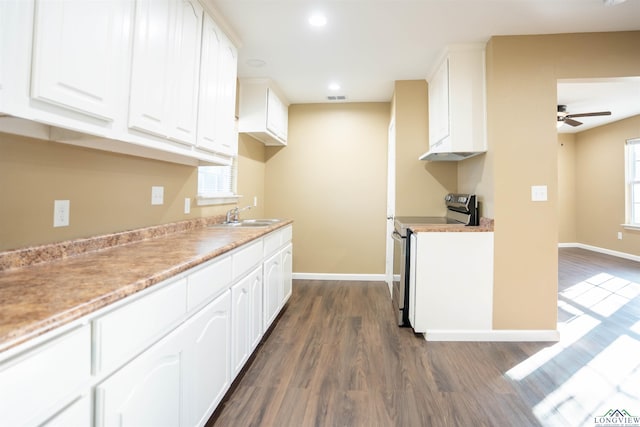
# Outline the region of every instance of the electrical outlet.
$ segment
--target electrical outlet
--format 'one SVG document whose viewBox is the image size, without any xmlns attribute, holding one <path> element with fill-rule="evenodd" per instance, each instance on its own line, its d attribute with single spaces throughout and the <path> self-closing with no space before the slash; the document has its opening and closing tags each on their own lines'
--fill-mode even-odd
<svg viewBox="0 0 640 427">
<path fill-rule="evenodd" d="M 64 227 L 69 226 L 70 206 L 70 200 L 54 200 L 54 210 L 53 227 Z"/>
<path fill-rule="evenodd" d="M 618 232 L 617 234 L 617 238 L 618 240 L 622 240 L 623 239 L 623 235 L 622 232 Z"/>
<path fill-rule="evenodd" d="M 258 200 L 257 196 L 254 196 L 253 203 L 253 207 L 257 207 Z"/>
<path fill-rule="evenodd" d="M 154 205 L 163 205 L 164 189 L 164 187 L 160 186 L 152 186 L 151 195 L 151 204 Z"/>
<path fill-rule="evenodd" d="M 184 201 L 184 213 L 189 215 L 191 207 L 191 202 L 190 198 L 185 198 Z"/>
</svg>

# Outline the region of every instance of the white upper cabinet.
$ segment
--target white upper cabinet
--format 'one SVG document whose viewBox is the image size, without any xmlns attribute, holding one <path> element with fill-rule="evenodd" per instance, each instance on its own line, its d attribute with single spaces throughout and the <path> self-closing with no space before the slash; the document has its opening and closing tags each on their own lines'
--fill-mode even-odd
<svg viewBox="0 0 640 427">
<path fill-rule="evenodd" d="M 170 103 L 169 130 L 169 137 L 176 140 L 195 144 L 196 139 L 198 99 L 201 43 L 203 9 L 197 1 L 180 0 L 177 5 L 176 20 L 176 28 L 174 40 L 174 58 L 171 63 L 173 68 L 170 74 L 172 78 L 168 85 L 173 91 L 169 98 L 174 101 Z"/>
<path fill-rule="evenodd" d="M 200 91 L 198 125 L 198 147 L 234 157 L 237 153 L 237 136 L 235 132 L 235 112 L 237 61 L 237 52 L 234 46 L 224 35 L 211 18 L 205 16 L 203 29 L 200 80 Z"/>
<path fill-rule="evenodd" d="M 429 87 L 429 141 L 430 151 L 438 153 L 473 152 L 486 152 L 486 101 L 485 78 L 485 56 L 484 45 L 471 44 L 450 46 L 428 79 Z"/>
<path fill-rule="evenodd" d="M 84 0 L 38 0 L 35 6 L 32 75 L 31 82 L 31 98 L 63 107 L 106 121 L 115 120 L 119 106 L 123 71 L 127 71 L 130 6 L 130 1 L 88 2 Z"/>
<path fill-rule="evenodd" d="M 129 124 L 131 128 L 193 145 L 196 137 L 197 99 L 201 30 L 203 10 L 198 3 L 186 0 L 143 0 L 136 3 L 136 18 L 134 26 L 134 46 L 131 81 Z"/>
<path fill-rule="evenodd" d="M 73 0 L 0 0 L 0 113 L 0 131 L 73 144 L 85 147 L 192 165 L 203 163 L 228 165 L 237 153 L 237 135 L 235 131 L 235 98 L 237 55 L 235 46 L 206 13 L 198 0 L 121 0 L 99 1 Z"/>
<path fill-rule="evenodd" d="M 274 84 L 269 79 L 243 79 L 240 83 L 239 119 L 238 132 L 246 133 L 267 145 L 282 146 L 287 144 L 288 132 L 288 106 L 283 97 L 278 94 Z"/>
</svg>

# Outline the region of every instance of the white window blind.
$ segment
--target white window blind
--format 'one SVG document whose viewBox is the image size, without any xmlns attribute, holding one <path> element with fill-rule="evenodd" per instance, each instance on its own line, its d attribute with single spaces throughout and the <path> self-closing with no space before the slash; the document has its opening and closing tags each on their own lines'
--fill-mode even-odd
<svg viewBox="0 0 640 427">
<path fill-rule="evenodd" d="M 627 224 L 640 227 L 640 139 L 627 140 L 626 154 L 627 156 L 627 168 L 626 172 L 627 180 Z"/>
<path fill-rule="evenodd" d="M 198 196 L 204 198 L 225 197 L 236 196 L 237 159 L 234 159 L 232 165 L 228 166 L 200 166 L 198 169 Z"/>
</svg>

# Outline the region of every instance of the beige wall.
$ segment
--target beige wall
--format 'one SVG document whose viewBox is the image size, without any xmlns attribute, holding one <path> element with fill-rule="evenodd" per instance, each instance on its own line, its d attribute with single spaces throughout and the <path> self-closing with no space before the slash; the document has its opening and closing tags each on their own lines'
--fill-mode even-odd
<svg viewBox="0 0 640 427">
<path fill-rule="evenodd" d="M 625 140 L 640 137 L 640 115 L 576 134 L 575 167 L 577 196 L 576 205 L 576 213 L 577 241 L 580 243 L 640 256 L 640 231 L 626 230 L 621 226 L 625 221 Z M 617 232 L 622 232 L 623 240 L 617 240 Z"/>
<path fill-rule="evenodd" d="M 491 152 L 480 175 L 483 182 L 493 182 L 493 215 L 495 219 L 494 304 L 494 329 L 556 329 L 558 217 L 558 149 L 556 126 L 556 83 L 559 78 L 615 77 L 640 75 L 640 32 L 622 32 L 531 36 L 508 36 L 492 37 L 487 46 L 487 88 L 488 138 Z M 548 185 L 549 202 L 531 202 L 529 189 L 533 185 Z M 461 189 L 473 184 L 465 179 L 458 183 Z M 490 195 L 491 191 L 488 185 L 483 191 Z"/>
<path fill-rule="evenodd" d="M 197 171 L 193 167 L 105 152 L 0 133 L 0 235 L 0 250 L 5 250 L 98 235 L 204 216 L 222 214 L 234 205 L 226 205 L 198 208 L 194 200 L 197 190 Z M 241 140 L 239 162 L 240 178 L 238 184 L 239 192 L 247 197 L 240 203 L 252 204 L 254 194 L 259 197 L 259 208 L 246 213 L 247 217 L 252 215 L 263 216 L 264 149 L 260 143 Z M 55 199 L 70 199 L 70 227 L 53 228 L 53 204 Z M 153 207 L 150 202 L 151 188 L 154 184 L 164 186 L 165 205 Z M 192 199 L 191 214 L 183 214 L 184 201 L 187 197 Z"/>
<path fill-rule="evenodd" d="M 341 104 L 307 104 L 290 106 L 288 144 L 286 148 L 267 148 L 265 195 L 267 216 L 290 218 L 295 221 L 293 239 L 295 249 L 293 271 L 305 273 L 384 274 L 385 265 L 386 169 L 387 136 L 390 113 L 390 103 L 345 103 Z"/>
<path fill-rule="evenodd" d="M 428 103 L 427 84 L 425 80 L 395 82 L 394 102 L 395 110 L 393 115 L 396 125 L 396 216 L 442 216 L 446 213 L 443 200 L 446 194 L 457 190 L 457 162 L 429 162 L 421 161 L 417 158 L 428 150 Z"/>
<path fill-rule="evenodd" d="M 241 212 L 241 218 L 265 218 L 265 191 L 266 147 L 262 143 L 251 137 L 245 134 L 239 134 L 238 145 L 238 170 L 237 193 L 243 196 L 238 202 L 238 206 L 242 208 L 253 204 L 254 197 L 257 197 L 257 206 L 253 207 L 249 210 Z"/>
<path fill-rule="evenodd" d="M 576 153 L 575 134 L 562 133 L 558 135 L 558 195 L 559 235 L 558 239 L 560 243 L 577 243 L 577 222 L 576 197 L 577 193 L 576 182 Z"/>
</svg>

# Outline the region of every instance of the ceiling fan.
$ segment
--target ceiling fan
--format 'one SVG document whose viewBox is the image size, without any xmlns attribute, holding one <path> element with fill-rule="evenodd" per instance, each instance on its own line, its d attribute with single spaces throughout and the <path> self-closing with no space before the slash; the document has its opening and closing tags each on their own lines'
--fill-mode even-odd
<svg viewBox="0 0 640 427">
<path fill-rule="evenodd" d="M 567 105 L 557 105 L 557 121 L 558 127 L 565 123 L 569 125 L 574 127 L 578 126 L 583 123 L 572 118 L 581 117 L 606 116 L 612 115 L 610 111 L 606 111 L 585 113 L 567 114 Z"/>
</svg>

